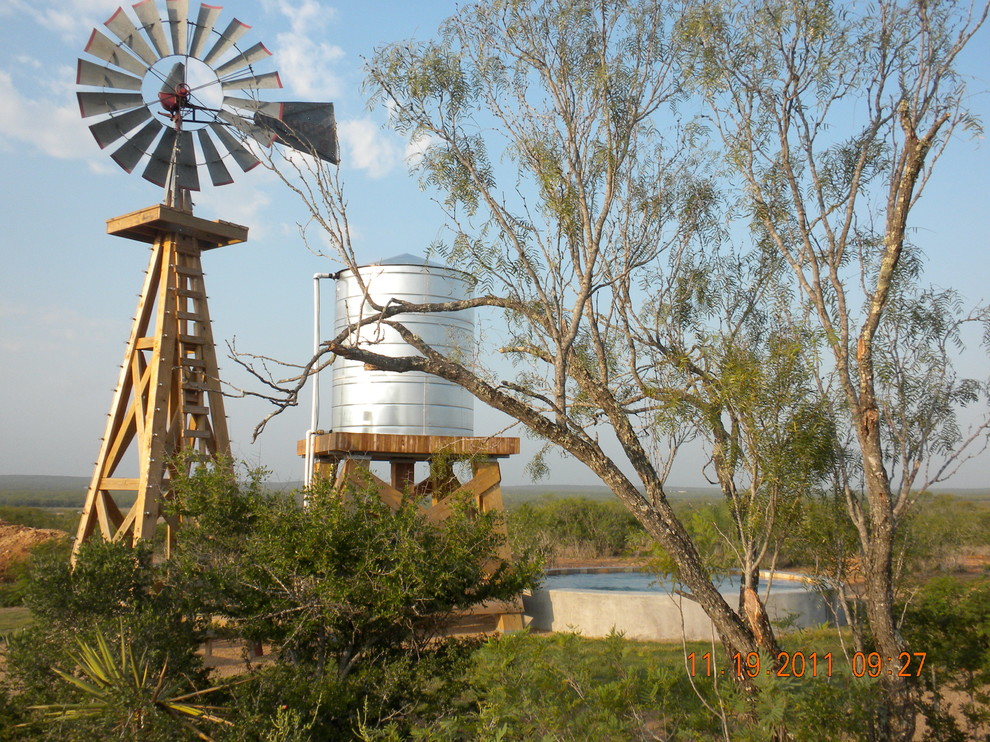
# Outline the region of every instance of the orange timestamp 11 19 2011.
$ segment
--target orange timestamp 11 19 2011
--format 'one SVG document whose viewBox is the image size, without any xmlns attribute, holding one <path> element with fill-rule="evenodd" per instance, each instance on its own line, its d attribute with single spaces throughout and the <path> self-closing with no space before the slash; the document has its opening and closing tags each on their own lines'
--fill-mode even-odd
<svg viewBox="0 0 990 742">
<path fill-rule="evenodd" d="M 686 657 L 687 669 L 692 677 L 699 676 L 710 677 L 715 674 L 754 678 L 762 673 L 779 677 L 832 677 L 834 668 L 834 657 L 832 651 L 825 654 L 781 651 L 776 656 L 776 661 L 768 669 L 763 663 L 763 658 L 758 652 L 736 653 L 731 656 L 731 667 L 719 670 L 713 666 L 712 651 L 701 654 L 691 652 Z M 877 652 L 855 652 L 851 658 L 851 671 L 853 676 L 877 678 L 883 675 L 906 677 L 919 677 L 926 661 L 926 652 L 902 652 L 896 657 L 885 658 Z"/>
</svg>

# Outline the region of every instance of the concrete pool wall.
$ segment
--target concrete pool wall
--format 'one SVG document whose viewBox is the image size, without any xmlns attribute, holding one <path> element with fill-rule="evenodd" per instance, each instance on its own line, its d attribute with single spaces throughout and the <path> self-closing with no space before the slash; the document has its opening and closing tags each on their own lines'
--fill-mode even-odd
<svg viewBox="0 0 990 742">
<path fill-rule="evenodd" d="M 614 629 L 629 639 L 663 641 L 684 640 L 710 640 L 715 634 L 710 620 L 698 604 L 671 592 L 652 592 L 540 588 L 523 597 L 524 610 L 533 629 L 549 631 L 575 631 L 587 637 L 605 637 Z M 801 628 L 835 623 L 835 616 L 820 594 L 809 585 L 807 590 L 771 591 L 766 607 L 772 621 L 778 623 L 784 621 Z M 736 604 L 736 594 L 724 592 L 731 606 Z M 783 577 L 778 573 L 774 579 L 779 580 Z"/>
</svg>

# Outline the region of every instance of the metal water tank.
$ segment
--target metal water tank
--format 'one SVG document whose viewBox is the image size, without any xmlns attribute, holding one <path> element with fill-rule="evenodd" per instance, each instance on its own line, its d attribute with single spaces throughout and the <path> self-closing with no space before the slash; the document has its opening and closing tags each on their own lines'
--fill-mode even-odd
<svg viewBox="0 0 990 742">
<path fill-rule="evenodd" d="M 333 431 L 404 435 L 473 436 L 473 396 L 463 388 L 446 380 L 421 372 L 398 373 L 366 369 L 363 363 L 337 358 L 333 364 L 331 424 Z M 383 306 L 392 298 L 415 303 L 435 303 L 466 298 L 470 292 L 465 274 L 408 253 L 378 263 L 357 268 L 373 301 Z M 394 318 L 440 352 L 469 364 L 474 352 L 474 326 L 473 309 L 450 313 L 398 315 Z M 353 271 L 347 269 L 336 275 L 334 335 L 338 335 L 347 325 L 372 314 Z M 420 355 L 390 327 L 369 324 L 361 329 L 360 345 L 383 355 L 394 356 Z"/>
</svg>

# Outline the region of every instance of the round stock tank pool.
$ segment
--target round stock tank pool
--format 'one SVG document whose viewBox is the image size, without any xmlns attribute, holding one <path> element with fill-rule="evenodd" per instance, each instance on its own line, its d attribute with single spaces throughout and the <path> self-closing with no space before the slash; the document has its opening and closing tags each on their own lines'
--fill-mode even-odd
<svg viewBox="0 0 990 742">
<path fill-rule="evenodd" d="M 533 629 L 551 631 L 575 631 L 589 637 L 603 637 L 615 630 L 634 640 L 710 640 L 714 635 L 711 621 L 697 603 L 677 592 L 677 586 L 668 581 L 660 581 L 652 574 L 636 570 L 621 569 L 549 570 L 543 584 L 523 599 L 525 611 Z M 774 576 L 766 606 L 771 621 L 793 627 L 807 627 L 836 622 L 835 609 L 805 577 L 778 572 Z M 717 586 L 731 606 L 738 602 L 738 578 L 727 578 Z M 764 597 L 766 576 L 761 575 L 760 597 Z"/>
</svg>

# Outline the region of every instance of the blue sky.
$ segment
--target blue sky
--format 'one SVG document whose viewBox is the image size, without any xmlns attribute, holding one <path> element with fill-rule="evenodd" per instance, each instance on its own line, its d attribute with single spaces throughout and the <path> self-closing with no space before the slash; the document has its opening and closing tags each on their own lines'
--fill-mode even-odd
<svg viewBox="0 0 990 742">
<path fill-rule="evenodd" d="M 75 101 L 75 67 L 92 29 L 110 17 L 119 4 L 105 0 L 0 0 L 0 160 L 2 213 L 0 287 L 0 474 L 89 475 L 98 447 L 148 255 L 145 245 L 105 235 L 105 220 L 159 202 L 160 190 L 136 174 L 123 173 L 93 139 Z M 383 112 L 368 110 L 362 88 L 362 61 L 379 45 L 412 37 L 429 37 L 457 5 L 451 0 L 337 2 L 256 0 L 226 4 L 220 24 L 236 16 L 253 27 L 244 41 L 265 43 L 282 78 L 285 99 L 335 102 L 352 225 L 359 256 L 370 260 L 406 252 L 422 254 L 442 229 L 441 216 L 407 171 L 407 142 L 382 128 Z M 311 345 L 311 278 L 313 274 L 340 267 L 308 252 L 295 225 L 306 218 L 300 203 L 260 167 L 222 188 L 205 187 L 196 197 L 196 215 L 248 225 L 250 242 L 206 253 L 204 264 L 223 376 L 239 386 L 249 382 L 225 355 L 222 343 L 235 338 L 239 350 L 302 362 Z M 962 139 L 952 144 L 916 213 L 914 239 L 926 249 L 931 282 L 957 287 L 970 302 L 990 298 L 990 149 L 982 139 Z M 270 467 L 282 481 L 302 477 L 294 446 L 309 424 L 308 396 L 305 405 L 276 419 L 257 443 L 250 444 L 250 430 L 268 410 L 260 401 L 231 399 L 227 407 L 236 456 Z M 975 91 L 990 90 L 990 35 L 985 28 L 964 60 Z M 675 471 L 672 484 L 703 485 L 698 456 L 690 456 Z M 588 484 L 588 476 L 573 466 L 556 466 L 550 481 Z M 987 486 L 976 461 L 952 482 L 957 486 Z M 508 483 L 525 483 L 525 454 L 504 467 Z M 478 410 L 477 434 L 498 430 L 496 417 Z M 971 354 L 966 372 L 986 376 L 986 358 Z M 973 108 L 990 120 L 990 103 L 985 92 L 973 100 Z"/>
</svg>

